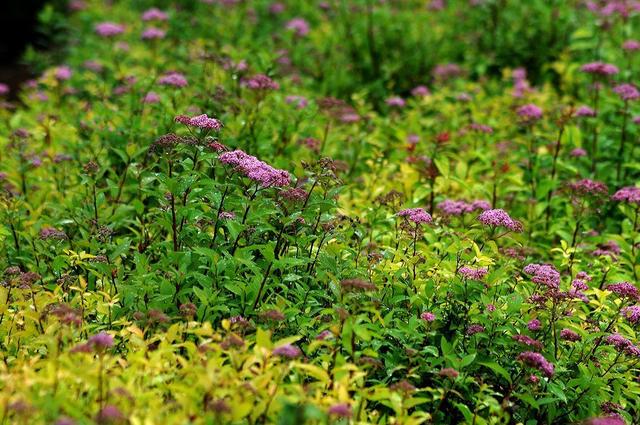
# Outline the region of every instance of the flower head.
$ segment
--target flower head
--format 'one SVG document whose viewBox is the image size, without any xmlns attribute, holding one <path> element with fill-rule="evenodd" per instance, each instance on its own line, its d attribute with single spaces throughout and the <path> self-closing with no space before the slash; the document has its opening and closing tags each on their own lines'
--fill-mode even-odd
<svg viewBox="0 0 640 425">
<path fill-rule="evenodd" d="M 560 282 L 560 275 L 558 271 L 551 265 L 547 264 L 537 264 L 533 263 L 524 267 L 523 271 L 527 274 L 533 275 L 531 279 L 534 283 L 538 284 L 542 284 L 552 289 L 558 289 Z"/>
<path fill-rule="evenodd" d="M 613 91 L 620 96 L 621 99 L 625 101 L 631 101 L 640 99 L 640 92 L 633 84 L 621 84 L 614 87 Z"/>
<path fill-rule="evenodd" d="M 306 36 L 310 32 L 310 28 L 309 24 L 305 19 L 297 17 L 292 19 L 286 24 L 285 28 L 288 30 L 293 31 L 296 36 L 302 37 Z"/>
<path fill-rule="evenodd" d="M 69 80 L 71 77 L 73 73 L 70 67 L 64 65 L 56 68 L 54 72 L 54 75 L 57 80 L 62 81 Z"/>
<path fill-rule="evenodd" d="M 495 227 L 503 227 L 513 231 L 518 232 L 522 231 L 522 224 L 517 221 L 512 219 L 507 212 L 501 209 L 490 209 L 482 212 L 478 217 L 478 221 L 488 226 Z"/>
<path fill-rule="evenodd" d="M 338 403 L 331 406 L 328 410 L 328 414 L 332 416 L 340 417 L 344 418 L 348 418 L 352 416 L 352 412 L 351 407 L 348 403 Z"/>
<path fill-rule="evenodd" d="M 579 106 L 574 113 L 574 116 L 579 117 L 595 117 L 596 115 L 596 111 L 591 108 L 587 106 Z"/>
<path fill-rule="evenodd" d="M 247 154 L 239 149 L 234 151 L 222 153 L 219 157 L 220 161 L 226 164 L 234 166 L 236 171 L 240 172 L 250 179 L 260 184 L 264 187 L 271 187 L 275 186 L 280 187 L 290 185 L 290 176 L 287 171 L 274 168 L 264 162 L 259 160 L 255 157 Z"/>
<path fill-rule="evenodd" d="M 293 345 L 289 344 L 285 344 L 274 349 L 273 354 L 283 357 L 290 358 L 295 358 L 301 356 L 301 350 L 297 347 Z"/>
<path fill-rule="evenodd" d="M 154 21 L 152 20 L 161 21 L 165 21 L 168 19 L 168 15 L 166 12 L 162 11 L 159 9 L 154 7 L 147 10 L 142 14 L 142 20 L 145 21 Z"/>
<path fill-rule="evenodd" d="M 243 81 L 243 85 L 248 88 L 252 90 L 261 90 L 259 91 L 268 90 L 278 90 L 280 85 L 269 77 L 263 74 L 258 74 L 248 78 Z"/>
<path fill-rule="evenodd" d="M 482 280 L 486 276 L 488 272 L 488 268 L 484 267 L 477 268 L 473 268 L 465 266 L 462 266 L 458 271 L 462 276 L 468 279 L 478 280 Z"/>
<path fill-rule="evenodd" d="M 523 352 L 518 355 L 517 360 L 522 362 L 528 366 L 533 367 L 537 369 L 543 373 L 548 377 L 552 377 L 554 374 L 554 367 L 551 363 L 546 360 L 542 354 L 536 352 L 526 351 L 528 352 Z"/>
<path fill-rule="evenodd" d="M 146 29 L 142 33 L 141 37 L 143 40 L 147 40 L 160 39 L 164 38 L 166 34 L 166 31 L 154 27 L 150 27 Z"/>
<path fill-rule="evenodd" d="M 612 200 L 617 201 L 630 203 L 640 205 L 640 187 L 630 186 L 628 187 L 624 187 L 620 189 L 612 196 Z"/>
<path fill-rule="evenodd" d="M 411 92 L 412 96 L 417 97 L 424 97 L 430 95 L 430 91 L 427 87 L 423 85 L 419 85 L 414 88 Z"/>
<path fill-rule="evenodd" d="M 606 289 L 612 292 L 622 298 L 637 299 L 639 298 L 639 293 L 638 288 L 631 283 L 627 282 L 621 282 L 617 283 L 611 284 L 606 287 Z"/>
<path fill-rule="evenodd" d="M 168 72 L 159 78 L 158 82 L 160 85 L 164 85 L 176 87 L 184 87 L 188 85 L 187 80 L 183 74 L 176 72 Z"/>
<path fill-rule="evenodd" d="M 103 37 L 113 37 L 120 34 L 124 32 L 124 28 L 122 25 L 111 22 L 104 22 L 96 25 L 95 30 L 97 34 Z"/>
<path fill-rule="evenodd" d="M 604 76 L 608 76 L 617 74 L 619 72 L 618 68 L 614 65 L 601 62 L 594 62 L 583 65 L 581 68 L 581 71 L 589 74 Z"/>
<path fill-rule="evenodd" d="M 408 220 L 416 224 L 420 224 L 431 223 L 432 219 L 431 215 L 426 212 L 423 208 L 411 208 L 409 209 L 405 209 L 397 213 L 397 216 L 404 217 Z"/>
<path fill-rule="evenodd" d="M 436 320 L 436 315 L 430 312 L 423 312 L 420 317 L 421 317 L 421 319 L 427 322 L 432 322 Z"/>
<path fill-rule="evenodd" d="M 534 104 L 527 104 L 518 108 L 516 112 L 525 122 L 534 122 L 542 118 L 543 113 L 542 109 Z"/>
<path fill-rule="evenodd" d="M 404 107 L 406 103 L 404 99 L 398 96 L 395 96 L 388 98 L 385 102 L 388 106 L 393 107 L 400 108 Z"/>
<path fill-rule="evenodd" d="M 175 121 L 183 124 L 188 126 L 200 128 L 206 130 L 210 130 L 219 131 L 224 125 L 217 119 L 208 117 L 206 114 L 202 114 L 194 117 L 189 117 L 182 115 L 175 117 Z"/>
</svg>

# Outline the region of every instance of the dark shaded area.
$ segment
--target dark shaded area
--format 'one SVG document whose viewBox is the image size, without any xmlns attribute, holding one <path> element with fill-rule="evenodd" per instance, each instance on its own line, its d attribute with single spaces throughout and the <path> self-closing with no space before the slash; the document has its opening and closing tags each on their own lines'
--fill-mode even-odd
<svg viewBox="0 0 640 425">
<path fill-rule="evenodd" d="M 39 48 L 45 48 L 47 43 L 46 37 L 42 36 L 38 31 L 38 13 L 46 3 L 46 0 L 3 0 L 2 5 L 2 12 L 0 16 L 0 81 L 9 84 L 14 95 L 19 85 L 24 81 L 32 76 L 26 66 L 20 61 L 25 48 L 29 45 Z"/>
</svg>

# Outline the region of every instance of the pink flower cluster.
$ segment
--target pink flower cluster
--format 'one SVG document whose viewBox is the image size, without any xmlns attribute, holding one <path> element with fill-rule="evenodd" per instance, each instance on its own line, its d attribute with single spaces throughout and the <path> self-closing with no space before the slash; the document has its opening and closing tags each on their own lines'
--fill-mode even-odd
<svg viewBox="0 0 640 425">
<path fill-rule="evenodd" d="M 594 117 L 596 116 L 596 112 L 591 108 L 583 105 L 583 106 L 578 107 L 574 113 L 574 116 L 579 117 Z"/>
<path fill-rule="evenodd" d="M 640 99 L 640 92 L 633 84 L 621 84 L 614 87 L 613 91 L 620 96 L 621 99 L 625 101 L 632 101 Z"/>
<path fill-rule="evenodd" d="M 512 231 L 518 232 L 522 232 L 522 224 L 517 221 L 512 219 L 507 212 L 501 209 L 490 209 L 486 210 L 478 216 L 478 220 L 483 224 L 493 227 L 504 227 Z"/>
<path fill-rule="evenodd" d="M 561 330 L 560 334 L 560 338 L 563 340 L 571 342 L 575 342 L 581 340 L 581 338 L 579 334 L 572 330 L 566 328 Z"/>
<path fill-rule="evenodd" d="M 624 352 L 625 354 L 637 357 L 640 357 L 640 348 L 634 345 L 631 341 L 616 333 L 608 336 L 605 340 L 607 344 L 612 345 L 620 352 Z"/>
<path fill-rule="evenodd" d="M 164 38 L 167 32 L 163 30 L 155 27 L 150 27 L 146 29 L 142 33 L 141 37 L 143 40 L 147 40 L 160 39 Z"/>
<path fill-rule="evenodd" d="M 606 289 L 612 292 L 622 298 L 636 299 L 640 299 L 639 296 L 640 295 L 637 287 L 631 283 L 627 282 L 621 282 L 608 285 Z"/>
<path fill-rule="evenodd" d="M 472 268 L 467 266 L 463 266 L 458 270 L 459 274 L 468 279 L 478 280 L 482 280 L 488 273 L 488 268 L 484 267 L 478 268 Z"/>
<path fill-rule="evenodd" d="M 601 62 L 593 62 L 585 64 L 581 67 L 581 71 L 587 73 L 596 75 L 607 76 L 614 75 L 618 73 L 619 69 L 614 65 Z"/>
<path fill-rule="evenodd" d="M 612 197 L 613 201 L 618 201 L 637 204 L 640 205 L 640 187 L 630 186 L 628 187 L 624 187 L 618 190 Z"/>
<path fill-rule="evenodd" d="M 441 202 L 436 207 L 441 210 L 444 214 L 449 215 L 458 216 L 467 213 L 473 212 L 477 210 L 487 210 L 491 208 L 491 206 L 489 202 L 482 200 L 476 200 L 469 203 L 464 201 L 452 200 L 448 199 Z"/>
<path fill-rule="evenodd" d="M 573 182 L 567 184 L 567 186 L 575 195 L 582 196 L 602 196 L 608 194 L 608 188 L 605 184 L 601 182 L 588 179 L 583 179 Z"/>
<path fill-rule="evenodd" d="M 549 378 L 554 375 L 554 368 L 553 364 L 547 361 L 542 354 L 536 352 L 526 351 L 528 352 L 523 352 L 518 355 L 517 360 L 521 361 L 526 365 L 537 369 L 543 373 Z"/>
<path fill-rule="evenodd" d="M 239 149 L 231 152 L 225 152 L 219 156 L 220 161 L 226 164 L 234 166 L 236 170 L 243 174 L 250 179 L 260 184 L 264 187 L 280 187 L 290 185 L 290 176 L 287 171 L 274 168 L 264 162 L 259 160 L 255 157 L 247 154 Z"/>
<path fill-rule="evenodd" d="M 176 87 L 184 87 L 188 85 L 187 79 L 183 74 L 176 72 L 171 71 L 165 74 L 159 78 L 158 82 L 160 85 L 164 85 Z"/>
<path fill-rule="evenodd" d="M 124 32 L 124 26 L 111 22 L 104 22 L 96 25 L 95 30 L 97 34 L 103 37 L 113 37 L 120 34 Z"/>
<path fill-rule="evenodd" d="M 394 97 L 389 97 L 385 102 L 388 106 L 393 107 L 401 108 L 405 106 L 406 104 L 405 100 L 402 98 L 398 96 L 392 96 Z"/>
<path fill-rule="evenodd" d="M 522 335 L 518 334 L 520 335 L 513 335 L 512 339 L 520 343 L 529 347 L 532 347 L 537 350 L 542 350 L 543 346 L 541 342 L 537 340 L 526 335 Z"/>
<path fill-rule="evenodd" d="M 518 108 L 516 112 L 524 121 L 529 122 L 533 122 L 541 119 L 543 115 L 543 110 L 534 104 L 527 104 Z"/>
<path fill-rule="evenodd" d="M 188 126 L 202 128 L 200 129 L 219 131 L 224 125 L 217 119 L 208 117 L 205 113 L 194 117 L 190 117 L 183 115 L 179 115 L 175 117 L 175 121 Z"/>
<path fill-rule="evenodd" d="M 274 349 L 272 354 L 287 358 L 295 358 L 301 356 L 301 350 L 297 347 L 293 345 L 289 344 L 285 344 Z"/>
<path fill-rule="evenodd" d="M 258 74 L 244 80 L 244 86 L 252 90 L 279 90 L 279 84 L 269 77 L 263 74 Z"/>
<path fill-rule="evenodd" d="M 621 315 L 628 320 L 631 324 L 636 324 L 640 322 L 640 305 L 632 305 L 634 306 L 630 306 L 624 307 L 621 311 Z"/>
<path fill-rule="evenodd" d="M 142 14 L 142 20 L 146 22 L 147 21 L 164 21 L 168 20 L 168 16 L 167 13 L 157 8 L 151 8 L 147 10 Z"/>
<path fill-rule="evenodd" d="M 397 213 L 397 216 L 404 217 L 408 220 L 417 224 L 432 223 L 432 218 L 430 214 L 426 212 L 423 208 L 411 208 L 409 209 L 405 209 Z"/>
<path fill-rule="evenodd" d="M 552 289 L 558 289 L 560 282 L 560 275 L 558 271 L 551 265 L 547 264 L 537 264 L 533 263 L 524 267 L 523 271 L 527 274 L 532 276 L 531 280 L 535 283 L 544 285 Z"/>
<path fill-rule="evenodd" d="M 302 37 L 307 35 L 310 31 L 310 27 L 307 21 L 300 17 L 291 19 L 286 25 L 285 28 L 288 30 L 293 31 L 296 36 Z"/>
</svg>

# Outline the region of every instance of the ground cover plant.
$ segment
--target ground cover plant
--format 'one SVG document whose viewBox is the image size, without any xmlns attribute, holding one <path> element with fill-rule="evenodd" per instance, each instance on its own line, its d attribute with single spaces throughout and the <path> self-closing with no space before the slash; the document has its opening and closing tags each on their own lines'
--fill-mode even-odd
<svg viewBox="0 0 640 425">
<path fill-rule="evenodd" d="M 635 85 L 640 61 L 640 3 L 634 1 L 374 0 L 286 1 L 239 0 L 73 1 L 48 5 L 40 14 L 41 30 L 54 33 L 60 47 L 46 52 L 28 51 L 25 58 L 38 76 L 17 91 L 1 84 L 0 135 L 0 415 L 2 424 L 365 424 L 640 424 L 639 159 L 640 93 Z"/>
</svg>

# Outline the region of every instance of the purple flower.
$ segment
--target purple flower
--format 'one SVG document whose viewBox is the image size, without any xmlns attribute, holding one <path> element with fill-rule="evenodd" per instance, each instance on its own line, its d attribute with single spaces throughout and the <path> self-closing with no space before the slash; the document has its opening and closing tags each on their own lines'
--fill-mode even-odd
<svg viewBox="0 0 640 425">
<path fill-rule="evenodd" d="M 620 189 L 612 196 L 612 200 L 617 201 L 631 203 L 635 204 L 640 205 L 640 187 L 630 186 L 628 187 L 624 187 Z"/>
<path fill-rule="evenodd" d="M 426 86 L 422 85 L 421 85 L 414 87 L 411 92 L 412 96 L 417 97 L 425 97 L 431 94 L 429 90 Z"/>
<path fill-rule="evenodd" d="M 84 68 L 97 73 L 102 71 L 104 67 L 102 64 L 97 61 L 93 60 L 88 60 L 83 63 Z"/>
<path fill-rule="evenodd" d="M 405 209 L 397 213 L 397 216 L 404 217 L 408 220 L 416 224 L 432 223 L 432 217 L 422 208 L 411 208 L 409 209 Z"/>
<path fill-rule="evenodd" d="M 436 320 L 436 315 L 430 312 L 423 312 L 420 317 L 421 317 L 421 319 L 427 322 L 432 322 Z"/>
<path fill-rule="evenodd" d="M 307 35 L 310 31 L 310 27 L 307 21 L 302 18 L 297 17 L 291 20 L 286 24 L 285 28 L 294 32 L 296 36 L 302 37 Z"/>
<path fill-rule="evenodd" d="M 394 96 L 389 98 L 385 101 L 388 106 L 393 107 L 401 108 L 405 106 L 406 103 L 405 100 L 398 96 Z"/>
<path fill-rule="evenodd" d="M 631 341 L 616 333 L 608 336 L 605 340 L 607 344 L 614 346 L 618 352 L 627 354 L 631 356 L 640 357 L 640 348 L 634 345 Z"/>
<path fill-rule="evenodd" d="M 222 220 L 230 220 L 235 219 L 236 216 L 235 213 L 231 212 L 222 211 L 218 216 L 219 219 Z"/>
<path fill-rule="evenodd" d="M 206 130 L 210 130 L 219 131 L 224 125 L 217 119 L 208 117 L 206 114 L 202 114 L 194 117 L 189 117 L 182 115 L 177 116 L 174 120 L 185 125 L 193 127 L 197 127 Z"/>
<path fill-rule="evenodd" d="M 611 284 L 606 287 L 606 289 L 612 292 L 622 298 L 637 299 L 639 294 L 638 289 L 632 283 L 626 282 L 620 282 L 618 283 Z"/>
<path fill-rule="evenodd" d="M 577 147 L 579 148 L 575 148 L 570 152 L 570 156 L 577 158 L 586 156 L 587 154 L 587 153 L 584 149 Z"/>
<path fill-rule="evenodd" d="M 122 25 L 111 22 L 104 22 L 96 25 L 95 30 L 97 34 L 103 37 L 112 37 L 120 34 L 124 32 L 124 28 Z"/>
<path fill-rule="evenodd" d="M 176 72 L 169 72 L 159 78 L 158 83 L 161 85 L 165 85 L 177 87 L 184 87 L 188 85 L 188 83 L 184 75 L 180 73 Z"/>
<path fill-rule="evenodd" d="M 111 405 L 106 405 L 99 411 L 96 417 L 96 422 L 99 424 L 109 424 L 119 422 L 124 420 L 125 418 L 124 414 L 115 406 Z"/>
<path fill-rule="evenodd" d="M 504 227 L 511 231 L 520 232 L 522 231 L 522 227 L 521 223 L 517 221 L 512 219 L 507 212 L 501 209 L 490 209 L 484 211 L 479 215 L 477 219 L 483 224 L 493 227 Z"/>
<path fill-rule="evenodd" d="M 160 39 L 164 38 L 167 32 L 163 30 L 158 28 L 152 27 L 148 27 L 150 28 L 145 29 L 142 34 L 141 37 L 143 40 L 147 40 Z"/>
<path fill-rule="evenodd" d="M 154 21 L 152 20 L 161 21 L 165 21 L 169 18 L 168 17 L 167 13 L 158 9 L 154 7 L 147 10 L 142 14 L 142 20 L 145 21 Z"/>
<path fill-rule="evenodd" d="M 279 84 L 267 76 L 263 74 L 258 74 L 248 78 L 243 81 L 243 85 L 248 88 L 252 90 L 279 90 Z"/>
<path fill-rule="evenodd" d="M 57 80 L 62 81 L 68 80 L 72 77 L 72 72 L 71 68 L 65 65 L 56 68 L 54 72 L 54 75 Z"/>
<path fill-rule="evenodd" d="M 533 275 L 531 279 L 534 283 L 538 284 L 542 284 L 552 289 L 558 289 L 560 282 L 560 275 L 558 271 L 551 265 L 547 264 L 537 264 L 533 263 L 524 267 L 523 271 L 527 274 Z"/>
<path fill-rule="evenodd" d="M 294 104 L 298 109 L 302 109 L 308 106 L 308 101 L 305 97 L 296 95 L 290 95 L 285 98 L 285 102 L 288 104 Z"/>
<path fill-rule="evenodd" d="M 447 377 L 451 379 L 455 379 L 459 376 L 459 372 L 456 370 L 452 368 L 444 368 L 440 370 L 439 375 L 439 376 L 443 377 Z"/>
<path fill-rule="evenodd" d="M 339 403 L 331 406 L 328 410 L 328 414 L 333 416 L 345 418 L 348 418 L 352 416 L 352 412 L 351 407 L 348 403 Z"/>
<path fill-rule="evenodd" d="M 624 420 L 619 417 L 615 416 L 607 416 L 601 417 L 591 418 L 584 422 L 584 425 L 626 425 Z"/>
<path fill-rule="evenodd" d="M 462 68 L 458 65 L 454 63 L 449 63 L 447 64 L 440 64 L 435 66 L 432 72 L 435 78 L 441 81 L 449 79 L 455 77 L 462 75 Z"/>
<path fill-rule="evenodd" d="M 114 337 L 103 331 L 93 336 L 88 339 L 87 344 L 95 349 L 101 350 L 112 347 L 114 343 Z"/>
<path fill-rule="evenodd" d="M 542 118 L 543 113 L 542 109 L 537 106 L 533 104 L 527 104 L 518 108 L 516 112 L 524 121 L 529 122 L 533 122 L 538 120 Z"/>
<path fill-rule="evenodd" d="M 0 83 L 0 96 L 2 96 L 7 95 L 10 91 L 10 89 L 8 85 L 3 83 Z"/>
<path fill-rule="evenodd" d="M 484 326 L 477 324 L 473 324 L 466 328 L 466 334 L 470 336 L 474 335 L 478 333 L 484 332 L 485 329 Z"/>
<path fill-rule="evenodd" d="M 274 349 L 273 354 L 283 357 L 290 358 L 295 358 L 301 356 L 301 350 L 297 347 L 293 345 L 289 344 L 285 344 Z"/>
<path fill-rule="evenodd" d="M 512 339 L 524 345 L 535 348 L 535 349 L 540 350 L 544 347 L 543 346 L 541 342 L 530 337 L 526 335 L 514 335 L 513 334 Z"/>
<path fill-rule="evenodd" d="M 637 324 L 640 320 L 640 305 L 632 305 L 634 306 L 630 306 L 624 307 L 621 311 L 621 315 L 625 318 L 631 323 L 633 324 Z"/>
<path fill-rule="evenodd" d="M 622 44 L 622 48 L 627 51 L 631 52 L 635 51 L 640 50 L 640 41 L 634 40 L 627 40 Z"/>
<path fill-rule="evenodd" d="M 596 111 L 591 108 L 587 106 L 581 106 L 574 112 L 574 116 L 579 117 L 595 117 L 596 115 Z"/>
<path fill-rule="evenodd" d="M 67 238 L 67 236 L 65 232 L 60 230 L 58 230 L 52 227 L 45 227 L 40 230 L 40 231 L 39 235 L 40 239 L 46 240 L 47 239 L 55 239 L 62 240 Z"/>
<path fill-rule="evenodd" d="M 145 95 L 145 98 L 143 99 L 143 103 L 150 104 L 157 103 L 161 100 L 159 96 L 156 92 L 150 91 Z"/>
<path fill-rule="evenodd" d="M 537 331 L 541 329 L 541 322 L 537 319 L 533 319 L 528 322 L 527 327 L 530 331 Z"/>
<path fill-rule="evenodd" d="M 447 199 L 441 202 L 437 205 L 437 208 L 447 215 L 458 216 L 463 214 L 469 212 L 470 205 L 463 201 L 460 201 Z"/>
<path fill-rule="evenodd" d="M 567 186 L 575 195 L 580 196 L 590 196 L 597 197 L 602 196 L 608 194 L 608 188 L 605 184 L 601 182 L 588 179 L 582 179 L 577 181 L 568 183 Z"/>
<path fill-rule="evenodd" d="M 620 96 L 621 99 L 625 101 L 631 101 L 635 100 L 640 99 L 640 91 L 633 85 L 624 83 L 626 84 L 621 84 L 614 87 L 613 91 Z"/>
<path fill-rule="evenodd" d="M 581 71 L 587 73 L 596 75 L 607 76 L 613 75 L 619 72 L 618 68 L 614 65 L 601 62 L 593 62 L 584 65 L 581 67 Z"/>
<path fill-rule="evenodd" d="M 236 151 L 226 152 L 219 156 L 220 161 L 226 164 L 234 166 L 236 170 L 243 174 L 250 179 L 260 183 L 263 187 L 286 186 L 290 185 L 290 176 L 288 171 L 276 169 L 252 156 L 240 150 L 234 150 Z"/>
<path fill-rule="evenodd" d="M 317 340 L 321 340 L 321 341 L 325 340 L 334 336 L 332 332 L 329 330 L 324 330 L 318 334 L 315 338 Z"/>
<path fill-rule="evenodd" d="M 566 328 L 561 330 L 560 334 L 560 338 L 567 341 L 574 342 L 578 341 L 581 339 L 580 335 L 573 331 L 574 330 L 566 329 Z"/>
<path fill-rule="evenodd" d="M 528 352 L 523 352 L 518 355 L 517 360 L 522 362 L 526 365 L 537 369 L 543 373 L 549 378 L 553 376 L 554 372 L 554 367 L 551 363 L 546 360 L 542 354 L 536 352 L 526 351 Z"/>
<path fill-rule="evenodd" d="M 488 272 L 488 268 L 484 267 L 478 268 L 471 268 L 466 266 L 462 266 L 458 271 L 462 276 L 468 279 L 478 280 L 482 280 L 486 276 Z"/>
</svg>

